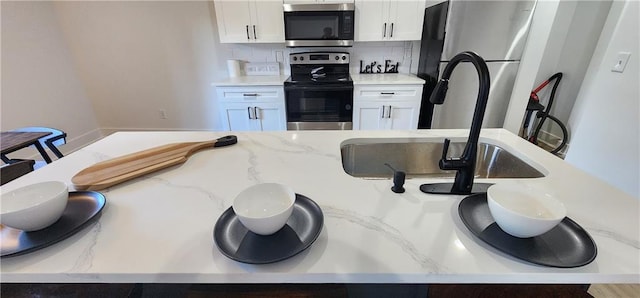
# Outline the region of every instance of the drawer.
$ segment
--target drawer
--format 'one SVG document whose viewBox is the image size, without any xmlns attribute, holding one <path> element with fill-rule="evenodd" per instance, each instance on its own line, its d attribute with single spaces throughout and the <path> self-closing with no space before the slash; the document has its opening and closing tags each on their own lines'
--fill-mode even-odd
<svg viewBox="0 0 640 298">
<path fill-rule="evenodd" d="M 414 85 L 403 86 L 393 85 L 395 86 L 383 85 L 376 85 L 372 86 L 356 86 L 354 89 L 354 101 L 359 99 L 364 100 L 381 99 L 379 100 L 392 99 L 418 99 L 421 97 L 422 89 L 421 85 L 414 86 Z"/>
<path fill-rule="evenodd" d="M 282 101 L 284 97 L 283 87 L 219 87 L 216 88 L 217 96 L 219 101 L 230 101 L 234 102 L 243 101 Z"/>
</svg>

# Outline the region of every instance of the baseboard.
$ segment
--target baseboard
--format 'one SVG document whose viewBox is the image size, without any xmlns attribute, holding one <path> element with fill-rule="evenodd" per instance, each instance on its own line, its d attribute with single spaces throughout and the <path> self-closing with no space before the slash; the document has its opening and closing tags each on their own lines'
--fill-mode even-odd
<svg viewBox="0 0 640 298">
<path fill-rule="evenodd" d="M 116 132 L 129 131 L 218 131 L 220 130 L 204 129 L 200 128 L 194 129 L 185 129 L 165 128 L 102 128 L 101 130 L 104 136 L 107 136 Z"/>
<path fill-rule="evenodd" d="M 58 147 L 63 154 L 66 155 L 70 154 L 113 133 L 123 131 L 213 131 L 209 129 L 181 129 L 159 128 L 97 128 L 79 136 L 71 137 L 68 136 L 66 144 Z M 9 155 L 10 158 L 19 159 L 24 159 L 43 160 L 42 157 L 35 148 L 28 147 L 14 152 Z M 50 157 L 54 160 L 56 159 L 55 154 L 46 148 L 44 149 Z"/>
<path fill-rule="evenodd" d="M 59 148 L 63 154 L 67 155 L 80 149 L 86 147 L 86 146 L 99 140 L 106 136 L 102 129 L 95 129 L 79 136 L 72 138 L 67 138 L 67 143 Z"/>
<path fill-rule="evenodd" d="M 560 144 L 562 140 L 562 138 L 554 134 L 544 130 L 540 130 L 538 134 L 538 138 L 537 139 L 538 143 L 545 145 L 548 148 L 557 148 Z M 569 143 L 568 143 L 556 154 L 562 158 L 564 158 L 569 147 Z"/>
<path fill-rule="evenodd" d="M 94 129 L 79 136 L 73 137 L 67 136 L 66 144 L 57 147 L 64 154 L 62 155 L 67 155 L 80 149 L 98 140 L 99 140 L 105 136 L 101 129 Z M 34 147 L 28 147 L 8 154 L 9 157 L 15 159 L 24 159 L 43 160 L 42 156 L 38 152 Z M 51 159 L 55 160 L 56 158 L 55 154 L 46 147 L 44 149 Z"/>
</svg>

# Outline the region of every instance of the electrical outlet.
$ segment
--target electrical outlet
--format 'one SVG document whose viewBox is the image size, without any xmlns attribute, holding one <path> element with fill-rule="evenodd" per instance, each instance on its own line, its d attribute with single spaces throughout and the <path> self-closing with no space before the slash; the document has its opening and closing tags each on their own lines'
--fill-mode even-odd
<svg viewBox="0 0 640 298">
<path fill-rule="evenodd" d="M 167 115 L 166 110 L 162 109 L 158 110 L 159 114 L 158 114 L 160 119 L 167 119 Z"/>
</svg>

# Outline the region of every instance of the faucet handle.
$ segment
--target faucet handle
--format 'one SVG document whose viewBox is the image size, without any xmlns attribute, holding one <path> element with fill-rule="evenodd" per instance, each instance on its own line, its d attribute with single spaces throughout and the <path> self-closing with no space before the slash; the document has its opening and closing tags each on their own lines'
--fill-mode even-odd
<svg viewBox="0 0 640 298">
<path fill-rule="evenodd" d="M 439 162 L 439 166 L 441 170 L 455 170 L 462 169 L 465 163 L 462 159 L 458 158 L 447 158 L 447 155 L 450 143 L 450 139 L 445 139 L 443 147 L 442 157 L 440 161 Z"/>
<path fill-rule="evenodd" d="M 450 139 L 446 138 L 444 141 L 442 156 L 442 159 L 444 160 L 448 159 L 447 158 L 448 149 L 450 144 Z"/>
</svg>

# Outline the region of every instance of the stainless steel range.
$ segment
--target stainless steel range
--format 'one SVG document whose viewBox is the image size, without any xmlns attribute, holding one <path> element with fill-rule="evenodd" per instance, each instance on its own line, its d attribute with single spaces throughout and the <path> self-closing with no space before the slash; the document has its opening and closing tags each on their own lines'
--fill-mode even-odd
<svg viewBox="0 0 640 298">
<path fill-rule="evenodd" d="M 306 52 L 304 53 L 294 53 L 290 54 L 291 75 L 284 83 L 285 99 L 288 130 L 352 130 L 353 82 L 349 74 L 349 54 L 345 52 Z"/>
</svg>

